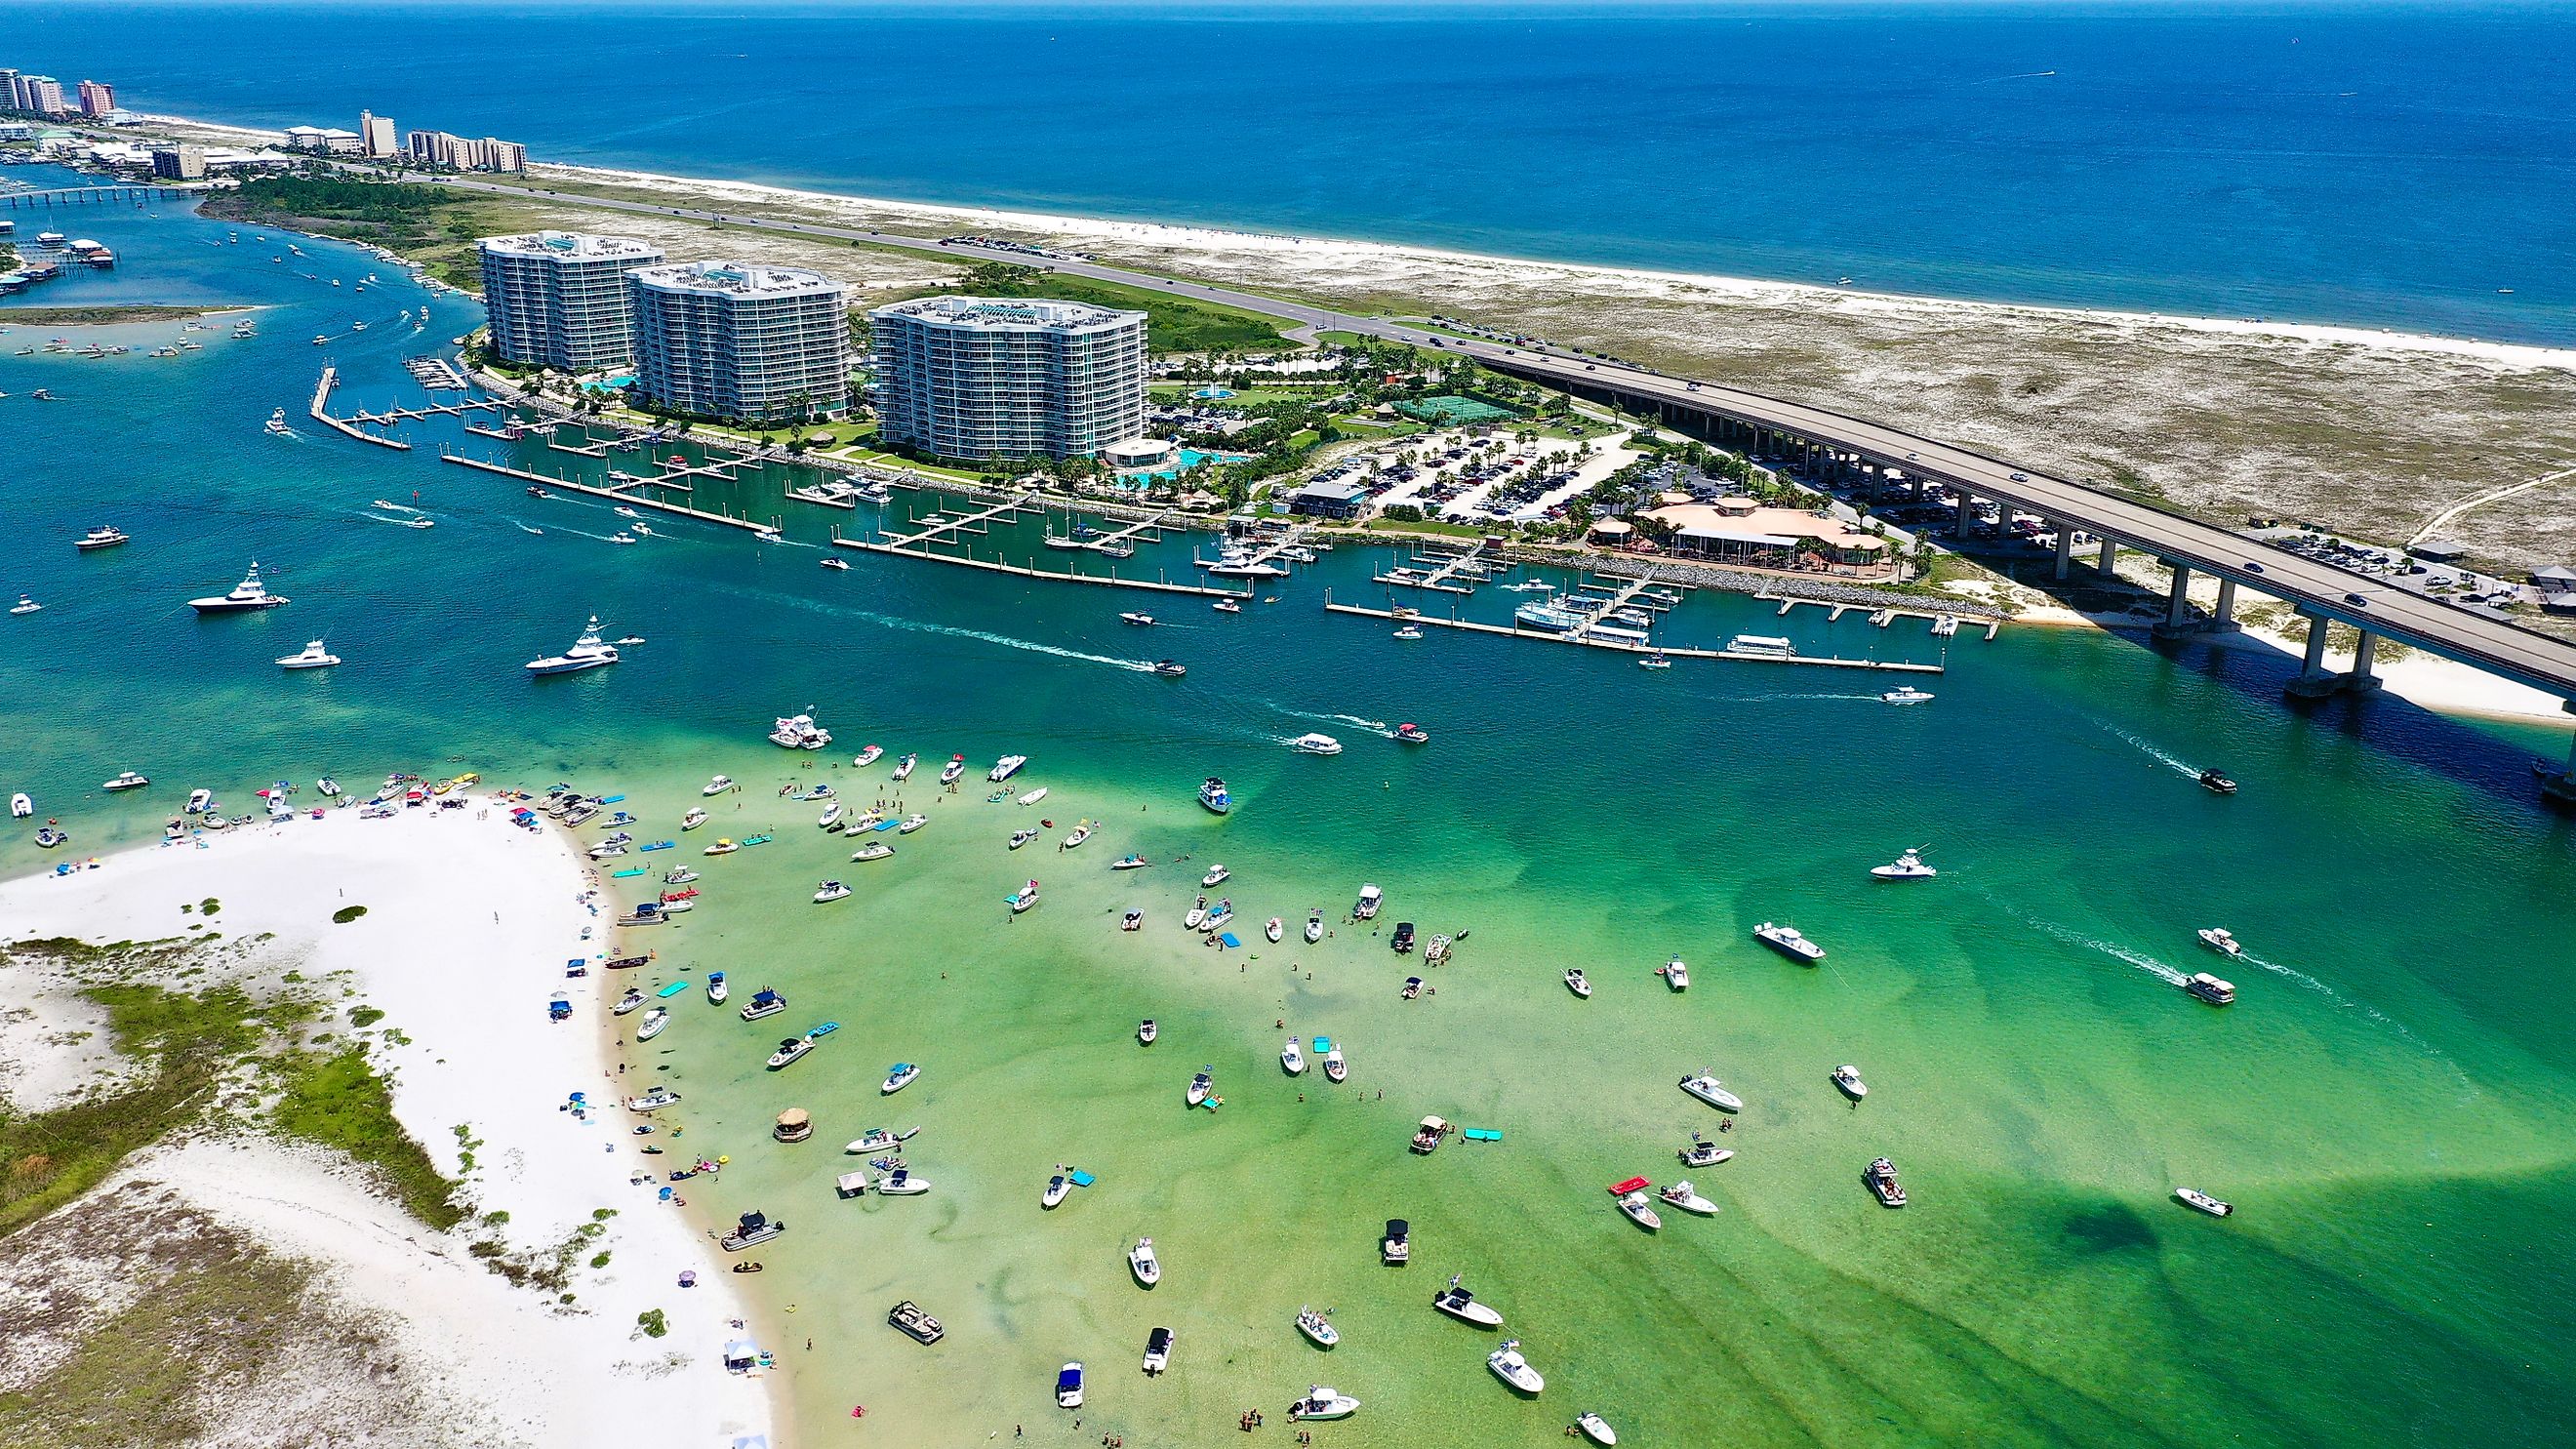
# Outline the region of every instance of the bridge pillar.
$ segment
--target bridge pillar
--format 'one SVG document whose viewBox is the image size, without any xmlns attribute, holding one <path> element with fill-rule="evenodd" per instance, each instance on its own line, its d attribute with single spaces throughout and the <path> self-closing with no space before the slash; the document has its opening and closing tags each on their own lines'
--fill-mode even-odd
<svg viewBox="0 0 2576 1449">
<path fill-rule="evenodd" d="M 2570 748 L 2567 766 L 2552 772 L 2544 772 L 2541 777 L 2542 791 L 2545 799 L 2564 805 L 2576 805 L 2576 735 L 2571 735 Z M 2561 709 L 2576 715 L 2576 700 L 2563 700 Z"/>
<path fill-rule="evenodd" d="M 2062 520 L 2052 520 L 2056 533 L 2056 543 L 2053 566 L 2053 577 L 2062 582 L 2069 577 L 2072 554 L 2072 542 L 2074 530 L 2070 522 Z"/>
<path fill-rule="evenodd" d="M 2213 630 L 2220 632 L 2237 632 L 2240 628 L 2233 618 L 2237 588 L 2236 580 L 2223 577 L 2220 581 L 2216 609 L 2212 626 Z"/>
<path fill-rule="evenodd" d="M 2097 558 L 2097 570 L 2106 577 L 2116 576 L 2117 541 L 2105 536 L 2101 541 Z"/>
<path fill-rule="evenodd" d="M 2165 624 L 2168 629 L 2181 629 L 2188 619 L 2188 589 L 2193 573 L 2187 565 L 2174 564 L 2168 602 L 2168 611 Z"/>
<path fill-rule="evenodd" d="M 1955 537 L 1965 541 L 1969 536 L 1973 515 L 1974 500 L 1972 495 L 1963 489 L 1958 491 L 1953 532 Z"/>
<path fill-rule="evenodd" d="M 2324 663 L 2331 621 L 2298 605 L 2295 611 L 2308 622 L 2302 671 L 2284 686 L 2285 693 L 2294 697 L 2314 699 L 2331 694 L 2337 686 L 2339 678 L 2325 670 Z"/>
<path fill-rule="evenodd" d="M 2376 692 L 2382 688 L 2381 681 L 2372 673 L 2377 635 L 2369 630 L 2362 630 L 2359 635 L 2353 666 L 2340 680 L 2341 688 L 2351 692 L 2365 694 Z"/>
</svg>

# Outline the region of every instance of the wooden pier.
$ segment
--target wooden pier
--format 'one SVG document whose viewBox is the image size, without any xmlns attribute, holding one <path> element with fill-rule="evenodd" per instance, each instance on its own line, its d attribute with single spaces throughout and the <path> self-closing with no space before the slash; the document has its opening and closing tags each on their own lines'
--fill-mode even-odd
<svg viewBox="0 0 2576 1449">
<path fill-rule="evenodd" d="M 775 533 L 772 525 L 703 510 L 644 496 L 640 493 L 624 493 L 604 487 L 571 481 L 452 453 L 442 453 L 442 461 L 486 472 L 501 474 L 544 487 L 589 495 L 673 515 L 765 534 Z"/>
<path fill-rule="evenodd" d="M 1943 674 L 1943 664 L 1851 659 L 1832 656 L 1780 655 L 1719 649 L 1655 646 L 1642 642 L 1586 637 L 1573 632 L 1558 634 L 1431 616 L 1412 611 L 1370 608 L 1331 602 L 1329 595 L 1324 606 L 1327 612 L 1602 649 L 1638 655 L 1659 654 L 1669 658 L 1702 658 L 1910 673 Z"/>
</svg>

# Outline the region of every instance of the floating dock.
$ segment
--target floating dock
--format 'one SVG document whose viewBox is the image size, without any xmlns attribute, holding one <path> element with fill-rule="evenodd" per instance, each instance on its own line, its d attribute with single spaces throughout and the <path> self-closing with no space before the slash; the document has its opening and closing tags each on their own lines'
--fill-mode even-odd
<svg viewBox="0 0 2576 1449">
<path fill-rule="evenodd" d="M 442 461 L 486 472 L 501 474 L 543 487 L 608 499 L 681 517 L 762 533 L 776 532 L 770 524 L 711 512 L 600 486 L 571 481 L 452 453 L 442 453 Z M 640 487 L 641 483 L 624 486 Z"/>
</svg>

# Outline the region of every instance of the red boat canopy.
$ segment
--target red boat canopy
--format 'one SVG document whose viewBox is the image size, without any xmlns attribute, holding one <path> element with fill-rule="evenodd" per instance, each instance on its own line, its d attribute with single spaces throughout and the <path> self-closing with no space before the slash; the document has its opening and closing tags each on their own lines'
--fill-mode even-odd
<svg viewBox="0 0 2576 1449">
<path fill-rule="evenodd" d="M 1651 1186 L 1650 1180 L 1643 1177 L 1633 1177 L 1612 1185 L 1607 1189 L 1611 1194 L 1620 1195 L 1643 1190 Z"/>
</svg>

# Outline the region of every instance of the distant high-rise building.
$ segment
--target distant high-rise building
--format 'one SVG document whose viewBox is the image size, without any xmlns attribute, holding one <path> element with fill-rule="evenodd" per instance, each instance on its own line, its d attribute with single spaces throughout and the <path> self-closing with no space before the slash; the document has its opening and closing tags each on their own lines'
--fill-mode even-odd
<svg viewBox="0 0 2576 1449">
<path fill-rule="evenodd" d="M 82 115 L 95 119 L 104 116 L 115 108 L 113 85 L 84 79 L 77 84 L 78 108 Z"/>
<path fill-rule="evenodd" d="M 654 266 L 664 259 L 660 249 L 638 239 L 550 232 L 483 238 L 478 247 L 493 350 L 505 361 L 575 372 L 628 365 L 632 357 L 629 293 L 624 274 L 630 268 Z"/>
<path fill-rule="evenodd" d="M 289 149 L 320 154 L 363 154 L 363 140 L 358 133 L 344 130 L 299 126 L 287 128 L 284 133 Z"/>
<path fill-rule="evenodd" d="M 203 151 L 193 145 L 154 149 L 151 153 L 153 175 L 156 179 L 179 180 L 200 180 L 206 176 L 206 165 Z"/>
<path fill-rule="evenodd" d="M 414 130 L 407 135 L 406 146 L 411 159 L 422 164 L 446 168 L 508 172 L 524 171 L 526 162 L 525 146 L 491 138 L 471 139 L 443 132 Z"/>
<path fill-rule="evenodd" d="M 638 395 L 652 404 L 681 413 L 765 423 L 836 415 L 848 407 L 848 329 L 842 285 L 812 270 L 733 262 L 705 262 L 631 269 L 626 275 L 630 294 Z"/>
<path fill-rule="evenodd" d="M 390 157 L 399 154 L 395 124 L 391 118 L 377 116 L 368 111 L 362 111 L 359 132 L 362 154 L 371 157 Z"/>
<path fill-rule="evenodd" d="M 870 312 L 876 368 L 876 405 L 881 436 L 946 457 L 970 459 L 1086 455 L 1139 434 L 1145 424 L 1146 313 L 1108 310 L 1075 302 L 940 296 L 880 307 Z"/>
<path fill-rule="evenodd" d="M 50 116 L 62 115 L 68 111 L 60 83 L 54 77 L 22 74 L 12 79 L 14 109 Z"/>
</svg>

